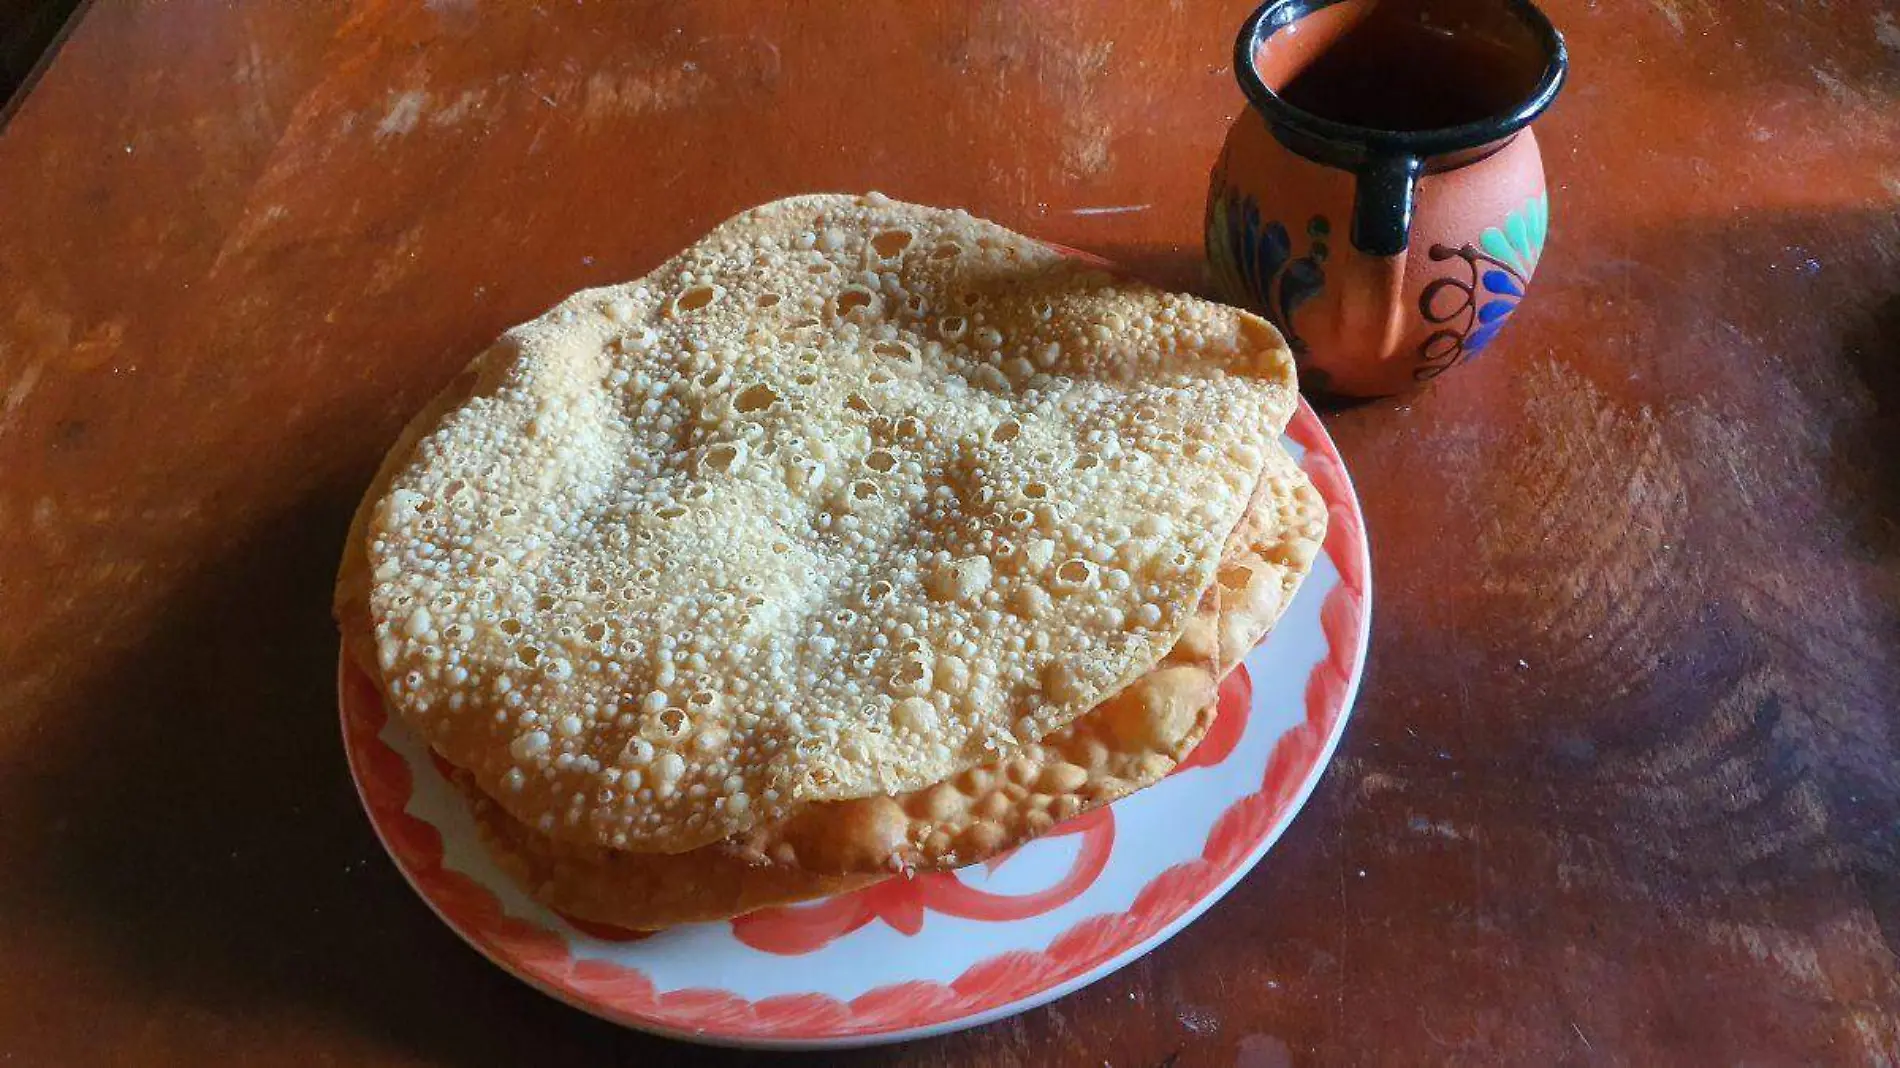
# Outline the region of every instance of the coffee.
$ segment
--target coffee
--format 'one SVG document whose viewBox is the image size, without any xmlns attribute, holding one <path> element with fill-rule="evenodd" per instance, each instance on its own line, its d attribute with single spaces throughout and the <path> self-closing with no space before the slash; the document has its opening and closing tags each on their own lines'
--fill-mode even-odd
<svg viewBox="0 0 1900 1068">
<path fill-rule="evenodd" d="M 1529 95 L 1542 71 L 1527 65 L 1524 51 L 1473 33 L 1447 30 L 1413 14 L 1386 14 L 1377 9 L 1330 44 L 1276 92 L 1287 102 L 1322 118 L 1359 127 L 1407 132 L 1451 127 L 1508 113 Z"/>
</svg>

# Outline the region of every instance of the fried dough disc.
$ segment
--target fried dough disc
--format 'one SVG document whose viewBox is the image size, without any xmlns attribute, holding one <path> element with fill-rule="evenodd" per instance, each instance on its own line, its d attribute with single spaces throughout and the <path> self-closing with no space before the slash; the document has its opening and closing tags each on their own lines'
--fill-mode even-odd
<svg viewBox="0 0 1900 1068">
<path fill-rule="evenodd" d="M 1060 729 L 1156 665 L 1188 626 L 1294 403 L 1293 362 L 1275 330 L 1252 315 L 1089 271 L 1028 239 L 963 214 L 867 198 L 824 196 L 783 200 L 738 216 L 639 282 L 581 293 L 508 335 L 477 362 L 465 396 L 417 423 L 367 506 L 339 592 L 339 612 L 365 611 L 390 707 L 515 818 L 554 838 L 633 851 L 682 852 L 775 820 L 807 803 L 903 793 L 928 786 Z"/>
<path fill-rule="evenodd" d="M 776 829 L 678 854 L 640 854 L 560 843 L 515 821 L 476 790 L 471 796 L 485 841 L 501 862 L 542 902 L 581 918 L 637 929 L 722 918 L 755 909 L 843 892 L 903 869 L 940 870 L 982 861 L 1048 830 L 1054 823 L 1146 787 L 1166 775 L 1200 742 L 1216 715 L 1215 684 L 1275 623 L 1304 577 L 1325 534 L 1324 502 L 1283 454 L 1273 463 L 1243 523 L 1223 560 L 1221 585 L 1202 611 L 1164 664 L 1059 733 L 1004 759 L 905 797 L 810 805 Z M 1185 711 L 1180 702 L 1199 699 Z"/>
<path fill-rule="evenodd" d="M 681 854 L 633 853 L 554 840 L 513 818 L 477 787 L 466 772 L 457 772 L 453 779 L 471 808 L 480 837 L 497 864 L 539 901 L 574 918 L 636 930 L 655 930 L 682 924 L 723 919 L 760 909 L 843 893 L 888 877 L 888 873 L 853 875 L 818 875 L 796 867 L 752 864 L 731 852 L 709 847 Z"/>
<path fill-rule="evenodd" d="M 1218 682 L 1270 631 L 1308 571 L 1325 534 L 1326 505 L 1290 458 L 1278 452 L 1247 513 L 1231 537 L 1216 588 L 1164 663 L 1068 726 L 1008 757 L 906 795 L 809 805 L 781 823 L 758 828 L 734 842 L 751 858 L 827 873 L 948 869 L 979 862 L 1043 833 L 1055 823 L 1137 791 L 1165 777 L 1200 741 L 1216 716 Z"/>
<path fill-rule="evenodd" d="M 808 870 L 782 841 L 776 851 L 783 863 L 761 857 L 757 845 L 728 840 L 682 853 L 636 853 L 554 839 L 515 819 L 478 787 L 468 773 L 457 768 L 451 778 L 470 806 L 481 840 L 500 866 L 540 902 L 574 917 L 642 931 L 724 918 L 753 910 L 841 893 L 892 875 L 896 849 L 890 844 L 879 845 L 880 828 L 863 824 L 861 802 L 816 803 L 805 807 L 819 818 L 804 820 L 796 831 L 809 861 L 832 864 L 838 871 Z M 1204 702 L 1219 631 L 1218 606 L 1224 594 L 1210 587 L 1195 619 L 1165 662 L 1128 688 L 1149 695 L 1146 702 L 1180 688 L 1182 700 Z M 346 650 L 376 680 L 373 645 L 365 640 L 366 614 L 354 610 L 343 614 Z M 1009 769 L 1001 762 L 965 773 L 1001 781 Z M 1170 721 L 1187 730 L 1199 708 L 1177 708 Z M 819 835 L 835 840 L 837 848 L 827 851 Z M 1018 825 L 1041 824 L 1032 816 Z M 1225 567 L 1239 562 L 1231 553 Z M 1070 729 L 1094 718 L 1093 712 Z"/>
</svg>

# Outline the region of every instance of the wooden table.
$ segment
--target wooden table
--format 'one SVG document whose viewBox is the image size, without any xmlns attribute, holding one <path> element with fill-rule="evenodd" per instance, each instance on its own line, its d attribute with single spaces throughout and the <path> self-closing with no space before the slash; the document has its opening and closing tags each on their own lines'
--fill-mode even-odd
<svg viewBox="0 0 1900 1068">
<path fill-rule="evenodd" d="M 99 0 L 0 135 L 0 1053 L 6 1063 L 719 1063 L 724 1057 L 621 1031 L 540 997 L 468 951 L 407 889 L 374 841 L 344 772 L 335 720 L 328 588 L 346 520 L 380 453 L 410 412 L 490 337 L 579 287 L 637 276 L 732 210 L 792 191 L 875 189 L 970 210 L 1195 287 L 1205 172 L 1239 99 L 1226 59 L 1246 2 L 791 4 L 518 2 L 167 4 Z M 1900 18 L 1876 2 L 1804 7 L 1579 1 L 1554 5 L 1575 54 L 1575 80 L 1540 129 L 1552 178 L 1555 235 L 1534 293 L 1492 354 L 1423 395 L 1332 417 L 1368 511 L 1378 600 L 1366 683 L 1336 764 L 1269 860 L 1207 916 L 1139 964 L 1043 1010 L 955 1037 L 835 1059 L 848 1064 L 1891 1063 L 1900 1058 Z"/>
</svg>

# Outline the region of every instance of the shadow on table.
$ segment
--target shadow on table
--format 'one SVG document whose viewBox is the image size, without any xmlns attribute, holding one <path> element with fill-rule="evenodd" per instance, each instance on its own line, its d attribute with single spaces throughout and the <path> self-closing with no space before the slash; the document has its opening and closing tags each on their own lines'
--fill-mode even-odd
<svg viewBox="0 0 1900 1068">
<path fill-rule="evenodd" d="M 1868 410 L 1837 437 L 1827 480 L 1830 496 L 1847 503 L 1849 552 L 1888 577 L 1886 642 L 1889 651 L 1900 647 L 1900 290 L 1891 291 L 1844 339 L 1841 357 L 1869 401 Z M 1900 819 L 1900 696 L 1889 689 L 1884 709 L 1869 701 L 1871 717 L 1884 723 L 1887 733 L 1883 744 L 1877 740 L 1859 750 L 1855 776 L 1842 785 L 1851 802 L 1837 807 L 1851 867 L 1868 897 L 1890 953 L 1900 954 Z"/>
<path fill-rule="evenodd" d="M 411 892 L 376 842 L 351 786 L 339 739 L 334 682 L 336 639 L 328 614 L 329 585 L 355 487 L 338 488 L 255 527 L 248 538 L 184 582 L 149 643 L 125 659 L 88 698 L 81 742 L 65 750 L 85 757 L 42 778 L 68 822 L 46 869 L 44 898 L 60 921 L 85 927 L 123 971 L 150 986 L 156 1003 L 177 1002 L 225 1019 L 269 1018 L 287 1008 L 339 1018 L 332 1028 L 366 1045 L 393 1044 L 431 1061 L 484 1064 L 548 1060 L 608 1062 L 619 1054 L 662 1063 L 687 1048 L 622 1032 L 529 990 L 463 945 Z"/>
<path fill-rule="evenodd" d="M 1870 399 L 1872 411 L 1841 443 L 1830 481 L 1838 495 L 1865 502 L 1856 511 L 1852 532 L 1857 545 L 1866 552 L 1888 560 L 1900 559 L 1900 292 L 1890 294 L 1843 339 L 1842 358 Z"/>
<path fill-rule="evenodd" d="M 1890 210 L 1762 212 L 1610 234 L 1596 246 L 1558 234 L 1521 309 L 1495 349 L 1411 401 L 1416 418 L 1397 424 L 1382 411 L 1356 412 L 1333 427 L 1364 494 L 1384 624 L 1374 623 L 1373 659 L 1399 669 L 1370 671 L 1362 707 L 1425 710 L 1430 722 L 1361 716 L 1343 751 L 1398 781 L 1425 774 L 1424 797 L 1393 795 L 1383 825 L 1404 827 L 1421 807 L 1483 833 L 1483 847 L 1445 851 L 1476 874 L 1415 870 L 1405 886 L 1469 884 L 1473 900 L 1506 879 L 1561 883 L 1564 889 L 1491 903 L 1487 916 L 1526 958 L 1539 943 L 1566 954 L 1597 946 L 1612 960 L 1671 944 L 1688 974 L 1693 943 L 1715 984 L 1757 968 L 1724 932 L 1764 930 L 1849 971 L 1900 947 L 1900 735 L 1893 720 L 1900 686 L 1900 261 L 1891 252 L 1900 230 Z M 1466 786 L 1394 761 L 1436 733 L 1435 752 L 1475 780 Z M 1786 987 L 1757 982 L 1758 1006 L 1730 1005 L 1735 1017 L 1768 1019 Z"/>
<path fill-rule="evenodd" d="M 35 778 L 50 792 L 44 807 L 67 814 L 34 889 L 45 921 L 74 925 L 126 974 L 149 988 L 155 1014 L 170 1004 L 226 1021 L 324 1017 L 324 1031 L 353 1036 L 360 1048 L 393 1047 L 434 1063 L 715 1064 L 751 1062 L 751 1054 L 700 1048 L 641 1035 L 582 1014 L 521 984 L 465 945 L 411 891 L 380 847 L 358 803 L 341 750 L 335 695 L 336 636 L 327 610 L 334 564 L 358 486 L 333 486 L 288 512 L 258 523 L 246 538 L 181 584 L 150 641 L 114 667 L 85 699 L 79 739 L 60 750 L 84 756 Z M 891 1052 L 828 1055 L 823 1063 L 882 1063 Z"/>
<path fill-rule="evenodd" d="M 1114 263 L 1134 277 L 1166 289 L 1208 296 L 1213 296 L 1213 287 L 1207 275 L 1202 247 L 1198 241 L 1188 246 L 1142 245 L 1105 246 L 1088 250 Z"/>
</svg>

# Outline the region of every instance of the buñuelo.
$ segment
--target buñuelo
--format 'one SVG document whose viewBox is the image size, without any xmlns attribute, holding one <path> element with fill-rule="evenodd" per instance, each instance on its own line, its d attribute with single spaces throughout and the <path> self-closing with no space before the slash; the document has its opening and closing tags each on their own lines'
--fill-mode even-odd
<svg viewBox="0 0 1900 1068">
<path fill-rule="evenodd" d="M 494 344 L 412 422 L 385 460 L 352 525 L 336 594 L 347 650 L 377 681 L 391 710 L 454 768 L 496 853 L 542 900 L 584 918 L 647 929 L 816 896 L 892 874 L 970 864 L 1165 776 L 1208 728 L 1218 680 L 1270 626 L 1305 573 L 1324 533 L 1325 511 L 1278 441 L 1296 400 L 1292 358 L 1275 329 L 1249 313 L 1110 276 L 989 222 L 872 196 L 796 196 L 739 214 L 638 282 L 579 293 Z"/>
</svg>

